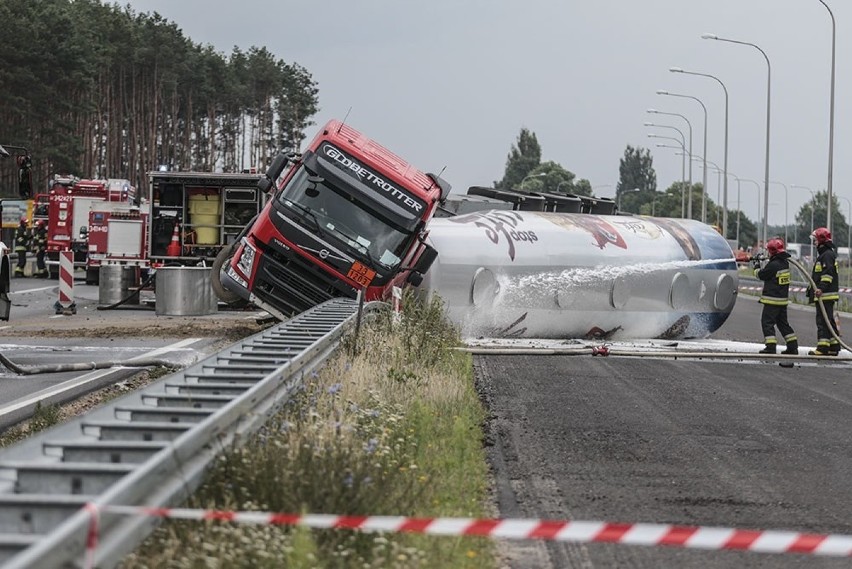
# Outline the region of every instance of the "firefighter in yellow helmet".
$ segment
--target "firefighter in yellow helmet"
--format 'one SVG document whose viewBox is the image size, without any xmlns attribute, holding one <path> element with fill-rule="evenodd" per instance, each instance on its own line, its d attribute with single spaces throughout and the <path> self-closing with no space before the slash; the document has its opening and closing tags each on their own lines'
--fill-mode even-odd
<svg viewBox="0 0 852 569">
<path fill-rule="evenodd" d="M 17 254 L 17 265 L 14 271 L 15 277 L 23 277 L 26 264 L 26 260 L 27 252 L 30 246 L 31 240 L 31 233 L 28 224 L 28 219 L 25 217 L 21 217 L 15 233 L 15 243 L 14 250 Z"/>
</svg>

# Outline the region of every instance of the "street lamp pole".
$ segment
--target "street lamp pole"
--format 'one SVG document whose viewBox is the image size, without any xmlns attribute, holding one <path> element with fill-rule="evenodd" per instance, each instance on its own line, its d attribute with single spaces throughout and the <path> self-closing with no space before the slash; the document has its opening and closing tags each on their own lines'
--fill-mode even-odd
<svg viewBox="0 0 852 569">
<path fill-rule="evenodd" d="M 808 187 L 793 184 L 789 187 L 795 188 L 804 189 L 810 192 L 812 196 L 812 200 L 810 208 L 811 210 L 811 235 L 814 230 L 814 212 L 816 204 L 816 195 L 814 191 Z"/>
<path fill-rule="evenodd" d="M 824 0 L 818 0 L 826 9 L 831 17 L 832 27 L 831 83 L 830 90 L 830 114 L 828 162 L 827 199 L 827 228 L 831 232 L 831 219 L 833 176 L 833 157 L 834 135 L 835 109 L 835 91 L 836 35 L 836 24 L 834 14 Z"/>
<path fill-rule="evenodd" d="M 657 144 L 656 147 L 661 148 L 668 148 L 673 149 L 680 150 L 677 154 L 682 156 L 682 188 L 686 189 L 686 174 L 685 161 L 687 153 L 681 150 L 682 148 L 677 146 L 662 144 Z M 685 194 L 682 190 L 682 207 L 681 218 L 684 219 L 685 218 L 684 211 L 684 206 Z"/>
<path fill-rule="evenodd" d="M 784 188 L 785 192 L 785 244 L 788 243 L 788 227 L 789 223 L 788 216 L 788 186 L 781 182 L 773 181 L 769 183 L 781 185 Z"/>
<path fill-rule="evenodd" d="M 724 179 L 724 190 L 722 202 L 723 209 L 722 222 L 723 235 L 727 238 L 728 216 L 728 178 L 727 174 L 728 160 L 729 102 L 728 90 L 723 82 L 716 76 L 709 74 L 684 70 L 680 68 L 672 67 L 669 72 L 680 73 L 710 78 L 716 81 L 722 86 L 725 96 L 725 118 L 724 141 L 724 157 L 723 161 Z"/>
<path fill-rule="evenodd" d="M 652 127 L 665 128 L 677 131 L 680 135 L 685 149 L 686 139 L 683 132 L 678 128 L 668 125 L 662 125 L 645 121 L 644 126 Z M 685 179 L 684 173 L 685 169 L 686 158 L 685 155 L 682 159 L 682 213 L 681 218 L 684 218 L 685 200 L 686 196 Z M 691 151 L 691 132 L 690 134 L 690 153 Z M 690 157 L 690 166 L 691 164 L 691 155 Z"/>
<path fill-rule="evenodd" d="M 542 177 L 547 175 L 547 173 L 543 172 L 539 172 L 541 173 L 529 174 L 524 177 L 518 187 L 519 191 L 523 189 L 523 185 L 526 180 L 532 177 Z"/>
<path fill-rule="evenodd" d="M 688 175 L 688 185 L 682 193 L 682 213 L 681 218 L 691 217 L 692 191 L 692 159 L 689 160 Z M 657 114 L 669 116 L 674 116 L 682 118 L 687 124 L 689 131 L 689 152 L 690 158 L 693 154 L 693 129 L 691 123 L 687 117 L 678 113 L 665 112 L 654 109 L 649 109 L 645 112 L 652 114 Z M 689 215 L 686 214 L 686 194 L 689 193 Z"/>
<path fill-rule="evenodd" d="M 707 109 L 703 102 L 698 98 L 693 96 L 673 93 L 663 90 L 658 90 L 656 94 L 691 99 L 697 101 L 702 107 L 704 114 L 704 131 L 703 154 L 706 158 L 707 152 L 707 126 L 708 118 Z M 706 189 L 707 181 L 706 168 L 705 166 L 703 181 L 702 210 L 702 222 L 706 222 Z M 692 218 L 692 192 L 690 191 L 689 195 L 688 214 L 688 218 Z"/>
<path fill-rule="evenodd" d="M 771 82 L 771 64 L 767 54 L 764 50 L 755 44 L 747 42 L 720 37 L 714 34 L 702 34 L 702 39 L 709 39 L 742 45 L 753 47 L 761 53 L 766 61 L 767 65 L 767 94 L 766 117 L 766 144 L 765 167 L 764 192 L 765 196 L 764 202 L 768 204 L 769 198 L 769 170 L 770 148 L 770 128 Z M 768 207 L 764 207 L 763 227 L 764 241 L 768 233 Z"/>
<path fill-rule="evenodd" d="M 758 204 L 757 215 L 757 219 L 760 220 L 761 212 L 761 207 L 760 190 L 761 188 L 760 183 L 755 180 L 751 179 L 744 178 L 740 178 L 741 180 L 749 182 L 755 184 L 757 190 Z M 763 239 L 761 239 L 761 234 L 760 227 L 758 227 L 758 233 L 757 237 L 759 241 L 763 241 L 765 245 L 766 237 L 766 233 L 763 234 Z M 764 208 L 768 210 L 768 207 Z"/>
</svg>

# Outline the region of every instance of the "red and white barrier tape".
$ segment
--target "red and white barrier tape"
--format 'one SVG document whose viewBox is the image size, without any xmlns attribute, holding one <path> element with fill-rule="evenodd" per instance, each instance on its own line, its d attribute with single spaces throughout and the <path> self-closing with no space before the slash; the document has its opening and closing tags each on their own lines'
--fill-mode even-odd
<svg viewBox="0 0 852 569">
<path fill-rule="evenodd" d="M 852 536 L 833 534 L 811 534 L 788 531 L 767 531 L 726 528 L 637 523 L 633 524 L 590 521 L 567 521 L 524 519 L 421 518 L 395 516 L 342 516 L 322 514 L 298 514 L 170 508 L 154 508 L 127 506 L 107 506 L 100 509 L 102 513 L 149 516 L 163 518 L 270 525 L 289 525 L 320 529 L 345 529 L 375 532 L 399 532 L 449 536 L 484 536 L 507 539 L 534 539 L 558 541 L 612 543 L 631 545 L 660 546 L 712 550 L 734 550 L 767 553 L 788 553 L 830 556 L 852 556 Z M 98 513 L 93 507 L 88 507 L 95 521 Z M 89 545 L 94 548 L 97 540 L 90 535 Z"/>
</svg>

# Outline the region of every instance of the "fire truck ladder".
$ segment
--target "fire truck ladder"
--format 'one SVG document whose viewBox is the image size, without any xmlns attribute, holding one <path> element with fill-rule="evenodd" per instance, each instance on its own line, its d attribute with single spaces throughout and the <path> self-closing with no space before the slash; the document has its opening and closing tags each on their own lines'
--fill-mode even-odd
<svg viewBox="0 0 852 569">
<path fill-rule="evenodd" d="M 356 317 L 358 306 L 354 300 L 334 299 L 229 347 L 181 371 L 0 452 L 0 567 L 7 569 L 75 567 L 83 566 L 91 515 L 83 506 L 131 505 L 170 506 L 185 500 L 200 484 L 207 467 L 221 450 L 260 428 L 302 383 L 304 376 L 325 362 Z M 102 512 L 94 567 L 113 567 L 155 528 L 155 522 L 145 517 L 119 517 Z"/>
</svg>

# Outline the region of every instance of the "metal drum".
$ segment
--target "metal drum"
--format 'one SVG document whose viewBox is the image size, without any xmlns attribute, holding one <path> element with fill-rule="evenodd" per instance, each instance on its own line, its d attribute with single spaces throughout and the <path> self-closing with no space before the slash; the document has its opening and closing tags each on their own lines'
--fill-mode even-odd
<svg viewBox="0 0 852 569">
<path fill-rule="evenodd" d="M 164 267 L 157 270 L 155 292 L 156 306 L 155 311 L 157 315 L 184 316 L 195 316 L 208 315 L 217 312 L 218 301 L 210 282 L 212 269 L 208 267 Z"/>
<path fill-rule="evenodd" d="M 131 289 L 138 285 L 137 270 L 136 266 L 112 265 L 102 265 L 99 269 L 99 305 L 106 306 L 120 302 L 129 296 Z M 138 305 L 138 301 L 133 303 Z"/>
<path fill-rule="evenodd" d="M 734 307 L 738 283 L 735 259 L 728 242 L 709 225 L 691 220 L 634 216 L 514 211 L 486 211 L 431 221 L 429 242 L 440 253 L 419 287 L 427 295 L 438 295 L 446 302 L 449 316 L 467 336 L 508 337 L 633 339 L 704 337 L 722 325 Z"/>
</svg>

